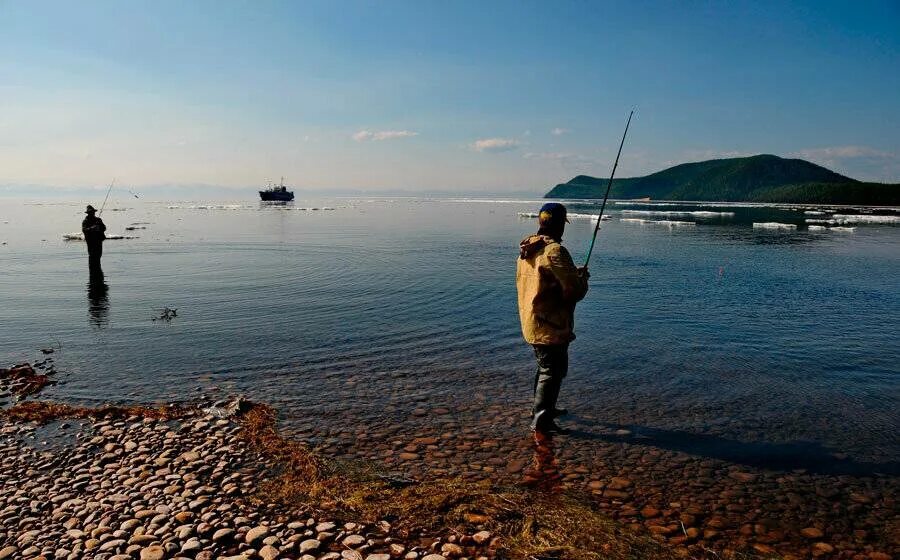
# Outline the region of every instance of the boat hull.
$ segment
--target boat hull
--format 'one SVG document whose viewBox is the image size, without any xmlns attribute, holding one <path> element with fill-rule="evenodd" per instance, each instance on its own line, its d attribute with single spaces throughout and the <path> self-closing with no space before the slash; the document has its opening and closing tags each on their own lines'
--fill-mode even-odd
<svg viewBox="0 0 900 560">
<path fill-rule="evenodd" d="M 289 191 L 283 192 L 259 191 L 259 194 L 262 201 L 292 201 L 294 198 L 294 193 Z"/>
</svg>

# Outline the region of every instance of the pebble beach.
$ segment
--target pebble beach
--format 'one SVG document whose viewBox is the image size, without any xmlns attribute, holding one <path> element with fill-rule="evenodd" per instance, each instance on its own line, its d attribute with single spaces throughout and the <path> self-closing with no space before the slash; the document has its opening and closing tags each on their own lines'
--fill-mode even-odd
<svg viewBox="0 0 900 560">
<path fill-rule="evenodd" d="M 205 560 L 216 558 L 296 558 L 306 560 L 387 560 L 394 558 L 437 560 L 448 558 L 491 558 L 492 535 L 484 530 L 465 535 L 454 534 L 413 543 L 396 538 L 388 521 L 366 524 L 313 516 L 314 507 L 299 507 L 291 511 L 252 500 L 267 465 L 240 439 L 240 423 L 235 419 L 209 417 L 199 412 L 185 414 L 177 419 L 129 416 L 119 419 L 89 419 L 55 420 L 45 425 L 4 421 L 0 425 L 0 558 L 108 559 L 112 560 L 182 558 Z"/>
</svg>

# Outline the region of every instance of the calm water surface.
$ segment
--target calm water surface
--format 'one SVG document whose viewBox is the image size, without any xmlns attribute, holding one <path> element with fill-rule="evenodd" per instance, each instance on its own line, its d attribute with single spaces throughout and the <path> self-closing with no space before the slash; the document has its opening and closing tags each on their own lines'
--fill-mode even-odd
<svg viewBox="0 0 900 560">
<path fill-rule="evenodd" d="M 519 336 L 514 276 L 518 240 L 534 230 L 534 221 L 517 214 L 536 210 L 540 201 L 466 201 L 411 199 L 339 199 L 296 202 L 293 206 L 274 207 L 246 201 L 230 204 L 129 202 L 126 208 L 104 212 L 109 233 L 127 233 L 140 238 L 105 242 L 103 281 L 90 284 L 84 243 L 62 241 L 62 234 L 79 231 L 83 204 L 0 202 L 0 331 L 0 363 L 38 360 L 40 348 L 54 347 L 60 384 L 45 392 L 46 397 L 89 403 L 170 400 L 238 393 L 276 405 L 297 432 L 311 434 L 338 421 L 354 429 L 412 429 L 428 420 L 421 407 L 461 407 L 460 422 L 490 422 L 474 410 L 526 410 L 533 373 L 532 355 Z M 807 231 L 803 209 L 613 206 L 611 221 L 604 222 L 592 267 L 590 294 L 577 310 L 577 340 L 571 348 L 571 371 L 560 399 L 577 413 L 571 422 L 622 424 L 664 434 L 714 436 L 720 441 L 810 445 L 887 466 L 900 460 L 898 408 L 900 361 L 900 226 L 858 223 L 855 231 Z M 593 225 L 588 219 L 573 219 L 564 240 L 580 262 Z M 731 212 L 735 215 L 649 215 L 622 210 Z M 659 218 L 697 222 L 696 226 L 668 226 L 620 219 Z M 753 229 L 752 222 L 799 223 L 798 230 Z M 165 306 L 179 310 L 172 323 L 151 320 Z M 572 203 L 569 212 L 596 213 L 596 205 Z M 525 427 L 515 423 L 495 431 L 502 435 Z M 137 223 L 147 228 L 124 232 L 125 227 Z"/>
</svg>

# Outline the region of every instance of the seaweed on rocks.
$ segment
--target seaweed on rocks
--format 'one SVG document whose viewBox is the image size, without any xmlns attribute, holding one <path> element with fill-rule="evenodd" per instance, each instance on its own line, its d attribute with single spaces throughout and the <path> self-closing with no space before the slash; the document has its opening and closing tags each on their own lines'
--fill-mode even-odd
<svg viewBox="0 0 900 560">
<path fill-rule="evenodd" d="M 24 363 L 15 365 L 10 368 L 0 368 L 0 404 L 7 397 L 17 402 L 40 392 L 43 388 L 56 382 L 50 377 L 55 373 L 52 357 L 34 364 Z"/>
<path fill-rule="evenodd" d="M 500 486 L 487 481 L 473 482 L 458 478 L 399 479 L 389 473 L 381 473 L 373 465 L 326 460 L 304 445 L 281 436 L 277 429 L 277 415 L 271 407 L 255 404 L 242 417 L 241 438 L 270 465 L 269 475 L 258 487 L 257 499 L 260 504 L 276 504 L 290 508 L 304 503 L 336 517 L 354 517 L 369 523 L 387 519 L 402 538 L 429 541 L 448 533 L 489 535 L 493 558 L 554 558 L 558 560 L 617 560 L 654 558 L 661 560 L 678 557 L 673 550 L 649 537 L 632 533 L 610 519 L 592 503 L 571 493 L 548 493 L 515 486 Z"/>
</svg>

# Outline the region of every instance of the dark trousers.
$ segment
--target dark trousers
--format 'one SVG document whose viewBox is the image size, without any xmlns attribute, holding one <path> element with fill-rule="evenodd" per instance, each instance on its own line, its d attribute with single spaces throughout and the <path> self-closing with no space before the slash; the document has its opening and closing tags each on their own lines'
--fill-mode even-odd
<svg viewBox="0 0 900 560">
<path fill-rule="evenodd" d="M 87 245 L 89 260 L 89 268 L 92 270 L 99 270 L 101 266 L 102 248 L 103 240 L 98 241 L 87 241 Z"/>
<path fill-rule="evenodd" d="M 533 415 L 537 416 L 541 412 L 550 411 L 551 413 L 542 416 L 548 419 L 552 418 L 552 412 L 555 410 L 563 378 L 566 376 L 568 368 L 568 344 L 565 345 L 533 345 L 534 352 L 538 365 L 534 383 L 534 394 Z"/>
</svg>

